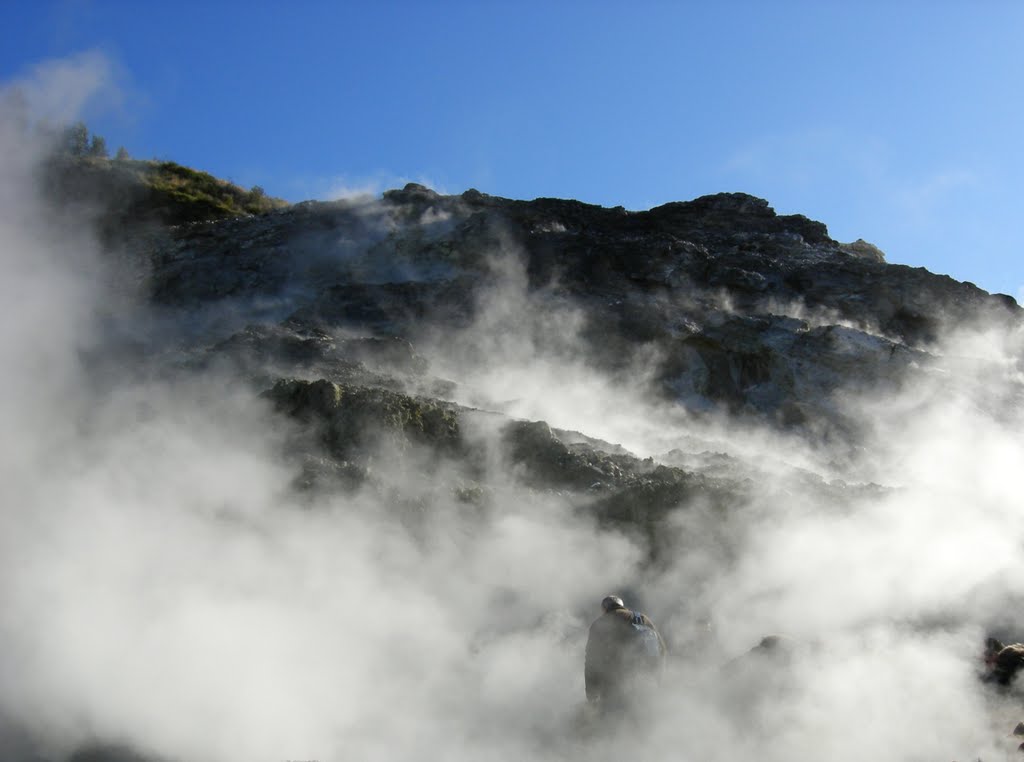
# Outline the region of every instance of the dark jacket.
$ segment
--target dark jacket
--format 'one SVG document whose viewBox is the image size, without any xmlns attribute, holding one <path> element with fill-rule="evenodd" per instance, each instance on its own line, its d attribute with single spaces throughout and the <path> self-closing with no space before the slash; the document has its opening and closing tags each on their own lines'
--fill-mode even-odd
<svg viewBox="0 0 1024 762">
<path fill-rule="evenodd" d="M 624 608 L 604 612 L 590 627 L 585 656 L 585 683 L 587 699 L 591 702 L 605 702 L 626 699 L 631 691 L 644 690 L 650 682 L 658 677 L 664 662 L 666 647 L 653 622 L 644 614 Z"/>
</svg>

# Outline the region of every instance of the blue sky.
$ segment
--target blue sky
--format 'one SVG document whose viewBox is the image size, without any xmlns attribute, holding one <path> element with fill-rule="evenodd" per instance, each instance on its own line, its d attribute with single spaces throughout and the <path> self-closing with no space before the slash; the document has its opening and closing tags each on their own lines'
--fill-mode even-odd
<svg viewBox="0 0 1024 762">
<path fill-rule="evenodd" d="M 1024 293 L 1021 222 L 1024 214 L 1024 2 L 829 2 L 492 2 L 236 2 L 72 0 L 61 2 L 10 0 L 0 5 L 0 78 L 16 80 L 44 61 L 97 52 L 109 62 L 118 97 L 100 100 L 84 115 L 89 126 L 136 157 L 172 159 L 294 201 L 358 190 L 379 191 L 414 180 L 454 194 L 470 187 L 515 199 L 554 196 L 637 209 L 720 191 L 743 191 L 767 198 L 779 213 L 802 213 L 826 223 L 837 240 L 864 238 L 883 248 L 891 262 L 914 264 L 1020 298 Z"/>
</svg>

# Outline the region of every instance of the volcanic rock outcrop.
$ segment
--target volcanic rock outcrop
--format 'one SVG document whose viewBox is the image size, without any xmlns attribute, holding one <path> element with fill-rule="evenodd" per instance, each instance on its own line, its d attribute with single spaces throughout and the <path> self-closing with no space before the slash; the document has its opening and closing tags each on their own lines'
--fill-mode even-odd
<svg viewBox="0 0 1024 762">
<path fill-rule="evenodd" d="M 247 446 L 249 436 L 270 450 L 238 473 L 270 472 L 258 495 L 296 523 L 359 519 L 381 530 L 381 554 L 394 536 L 423 552 L 392 572 L 403 580 L 418 573 L 438 546 L 461 558 L 488 532 L 508 531 L 522 559 L 465 599 L 493 615 L 452 652 L 460 655 L 492 636 L 488 627 L 522 627 L 520 611 L 546 608 L 545 592 L 505 586 L 507 577 L 533 564 L 536 539 L 568 522 L 579 530 L 568 548 L 553 542 L 545 551 L 560 562 L 591 541 L 624 548 L 618 567 L 642 582 L 679 577 L 669 623 L 699 621 L 724 571 L 758 564 L 757 531 L 772 533 L 784 511 L 809 517 L 815 529 L 785 548 L 812 554 L 825 569 L 835 548 L 819 531 L 821 517 L 844 519 L 867 506 L 868 521 L 891 508 L 897 480 L 874 484 L 870 448 L 878 419 L 858 415 L 857 400 L 930 381 L 955 395 L 943 342 L 949 330 L 973 325 L 1020 326 L 1021 312 L 1013 299 L 919 269 L 890 264 L 872 243 L 834 241 L 823 224 L 799 215 L 777 215 L 764 200 L 740 193 L 723 193 L 635 212 L 557 199 L 509 200 L 471 190 L 451 197 L 413 183 L 375 199 L 301 203 L 254 216 L 203 219 L 202 206 L 179 211 L 174 196 L 160 195 L 157 213 L 100 215 L 103 246 L 119 289 L 102 310 L 101 339 L 79 348 L 93 400 L 117 409 L 112 422 L 85 411 L 74 427 L 144 427 L 163 403 L 165 418 L 205 417 L 204 399 L 217 398 L 215 428 L 248 416 L 240 430 L 202 450 L 215 474 L 222 449 Z M 232 505 L 233 482 L 196 509 L 214 525 L 249 527 L 249 515 Z M 942 628 L 945 614 L 927 597 L 897 620 L 909 630 Z M 852 561 L 867 564 L 907 548 L 886 538 Z M 1024 400 L 1020 376 L 991 390 Z M 521 548 L 514 523 L 540 517 Z M 118 748 L 99 744 L 96 759 L 127 759 Z M 492 569 L 487 558 L 464 568 L 467 578 Z M 349 583 L 324 574 L 324 595 Z M 894 614 L 886 596 L 876 618 L 887 623 Z M 753 598 L 772 598 L 777 587 L 771 579 Z M 740 693 L 750 687 L 741 668 L 732 675 Z M 675 632 L 700 640 L 698 629 L 677 625 Z M 805 574 L 798 560 L 778 573 Z M 273 521 L 251 535 L 275 535 Z M 175 402 L 148 399 L 155 388 Z"/>
<path fill-rule="evenodd" d="M 921 269 L 886 263 L 879 249 L 861 240 L 845 245 L 830 238 L 824 225 L 799 215 L 777 215 L 762 198 L 728 192 L 632 213 L 559 199 L 510 200 L 472 191 L 449 197 L 412 183 L 377 200 L 302 203 L 263 215 L 185 224 L 167 228 L 126 227 L 119 247 L 144 261 L 140 286 L 147 300 L 191 332 L 175 349 L 178 368 L 216 368 L 238 374 L 298 428 L 290 455 L 300 462 L 304 487 L 377 484 L 399 460 L 424 451 L 453 465 L 452 490 L 483 500 L 488 488 L 487 457 L 504 457 L 530 488 L 557 490 L 600 518 L 641 528 L 657 550 L 664 513 L 697 500 L 725 504 L 748 492 L 757 467 L 739 463 L 699 439 L 654 461 L 582 433 L 507 417 L 507 402 L 431 371 L 438 348 L 483 366 L 495 336 L 521 335 L 537 355 L 567 358 L 684 416 L 749 420 L 807 440 L 824 440 L 857 450 L 860 426 L 836 402 L 845 395 L 899 385 L 907 370 L 925 371 L 933 362 L 933 344 L 944 327 L 984 320 L 1008 324 L 1021 318 L 1015 301 Z M 851 493 L 873 488 L 793 472 L 840 506 Z M 482 447 L 480 429 L 497 432 Z"/>
</svg>

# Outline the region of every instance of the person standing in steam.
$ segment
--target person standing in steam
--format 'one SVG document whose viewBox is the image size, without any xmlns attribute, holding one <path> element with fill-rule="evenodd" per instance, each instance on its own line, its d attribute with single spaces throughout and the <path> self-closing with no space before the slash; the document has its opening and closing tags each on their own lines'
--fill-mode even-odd
<svg viewBox="0 0 1024 762">
<path fill-rule="evenodd" d="M 603 614 L 590 625 L 585 656 L 585 689 L 588 702 L 603 711 L 611 710 L 615 711 L 631 709 L 657 683 L 664 664 L 666 649 L 665 643 L 650 618 L 639 612 L 627 609 L 621 597 L 611 595 L 602 599 Z"/>
<path fill-rule="evenodd" d="M 994 682 L 1008 687 L 1019 673 L 1024 670 L 1024 643 L 1005 645 L 993 636 L 986 639 L 985 662 L 986 670 L 982 677 L 985 682 Z"/>
</svg>

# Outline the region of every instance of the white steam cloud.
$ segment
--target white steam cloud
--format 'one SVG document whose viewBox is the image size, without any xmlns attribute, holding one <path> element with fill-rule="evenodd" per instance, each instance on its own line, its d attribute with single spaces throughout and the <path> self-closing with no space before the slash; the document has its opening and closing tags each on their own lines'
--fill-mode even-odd
<svg viewBox="0 0 1024 762">
<path fill-rule="evenodd" d="M 498 477 L 490 509 L 470 516 L 449 494 L 456 472 L 409 470 L 398 493 L 433 495 L 431 508 L 411 522 L 396 503 L 370 494 L 300 501 L 288 487 L 294 475 L 280 456 L 288 434 L 248 389 L 223 376 L 142 382 L 134 372 L 98 381 L 82 357 L 105 350 L 99 310 L 111 302 L 102 253 L 81 229 L 55 228 L 29 188 L 43 149 L 16 118 L 0 121 L 0 296 L 6 312 L 0 335 L 7 370 L 0 378 L 0 408 L 6 427 L 0 471 L 0 727 L 8 730 L 4 757 L 61 759 L 86 742 L 119 742 L 160 758 L 190 760 L 614 759 L 626 754 L 653 758 L 799 760 L 1001 759 L 1020 694 L 993 695 L 975 680 L 984 628 L 1021 625 L 1013 606 L 1023 598 L 1019 337 L 987 331 L 949 346 L 945 364 L 889 397 L 845 401 L 875 432 L 859 466 L 884 488 L 860 490 L 843 506 L 824 505 L 781 467 L 764 470 L 751 498 L 722 516 L 706 505 L 683 507 L 673 518 L 680 551 L 653 571 L 642 569 L 643 547 L 577 513 L 558 495 L 531 492 Z M 457 344 L 472 351 L 435 360 L 513 413 L 603 438 L 652 457 L 695 434 L 745 458 L 823 470 L 829 454 L 765 432 L 697 422 L 644 401 L 641 383 L 601 377 L 572 351 L 578 319 L 529 297 L 513 255 L 504 257 L 504 274 L 479 322 Z M 587 625 L 601 596 L 627 583 L 642 584 L 647 608 L 674 647 L 672 665 L 649 722 L 602 731 L 587 727 L 582 711 L 582 654 Z M 43 65 L 19 90 L 33 117 L 71 120 L 108 75 L 101 58 Z M 792 636 L 787 661 L 730 661 L 770 632 Z"/>
</svg>

